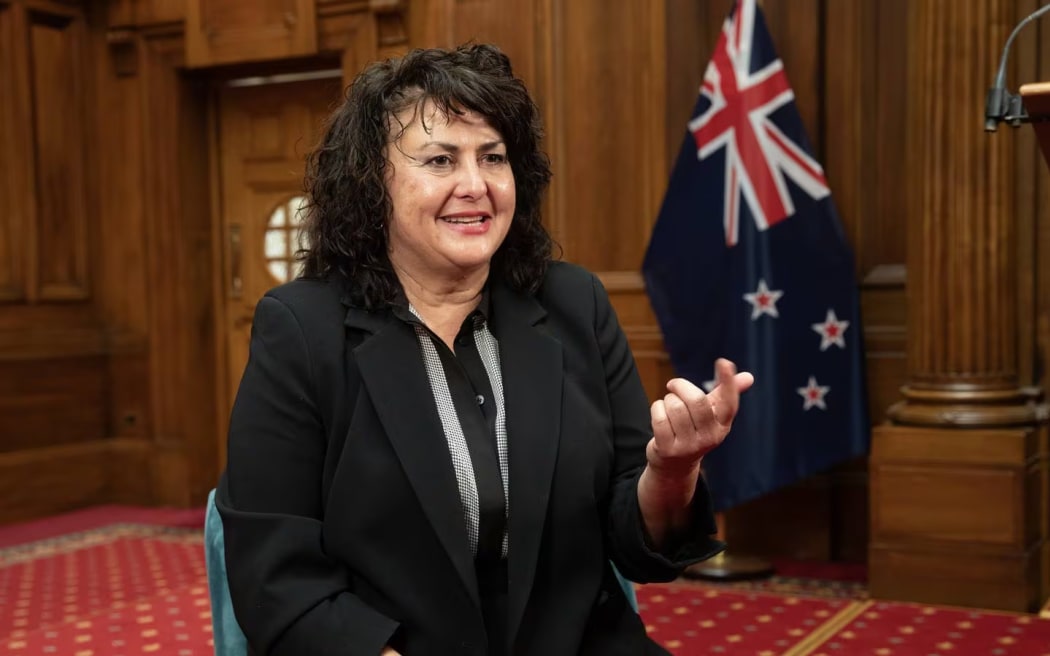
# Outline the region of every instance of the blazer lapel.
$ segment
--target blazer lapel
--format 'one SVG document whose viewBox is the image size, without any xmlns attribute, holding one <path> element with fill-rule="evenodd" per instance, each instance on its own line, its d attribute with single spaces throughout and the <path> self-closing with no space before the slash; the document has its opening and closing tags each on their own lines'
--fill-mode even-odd
<svg viewBox="0 0 1050 656">
<path fill-rule="evenodd" d="M 543 331 L 541 322 L 547 313 L 534 298 L 515 293 L 502 285 L 494 285 L 492 292 L 492 311 L 494 331 L 499 341 L 508 437 L 509 467 L 509 547 L 508 551 L 509 617 L 508 635 L 512 639 L 517 633 L 533 583 L 560 438 L 563 373 L 561 344 Z"/>
<path fill-rule="evenodd" d="M 448 449 L 414 330 L 387 312 L 372 312 L 350 307 L 345 325 L 374 334 L 361 342 L 353 351 L 363 381 L 390 441 L 424 511 L 474 602 L 480 607 L 478 588 L 457 483 Z"/>
</svg>

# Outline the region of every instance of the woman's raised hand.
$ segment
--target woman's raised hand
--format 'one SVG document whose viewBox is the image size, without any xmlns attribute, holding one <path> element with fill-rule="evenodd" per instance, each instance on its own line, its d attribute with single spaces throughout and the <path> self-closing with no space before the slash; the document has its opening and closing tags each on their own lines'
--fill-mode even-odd
<svg viewBox="0 0 1050 656">
<path fill-rule="evenodd" d="M 719 445 L 729 432 L 738 409 L 740 394 L 750 388 L 754 381 L 752 374 L 745 372 L 738 373 L 734 364 L 726 359 L 718 359 L 715 364 L 717 385 L 708 393 L 683 378 L 672 378 L 667 384 L 668 394 L 651 405 L 653 437 L 647 448 L 648 465 L 653 474 L 665 479 L 688 478 L 698 470 L 702 457 Z"/>
</svg>

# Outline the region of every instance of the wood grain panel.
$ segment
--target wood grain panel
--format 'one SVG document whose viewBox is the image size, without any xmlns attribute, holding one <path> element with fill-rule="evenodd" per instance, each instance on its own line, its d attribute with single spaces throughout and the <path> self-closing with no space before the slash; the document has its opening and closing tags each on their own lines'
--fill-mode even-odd
<svg viewBox="0 0 1050 656">
<path fill-rule="evenodd" d="M 22 8 L 0 3 L 0 160 L 7 162 L 27 161 L 29 146 L 24 139 L 27 116 L 26 105 L 27 91 L 25 80 L 23 34 L 18 25 L 24 18 Z M 4 166 L 0 171 L 0 301 L 18 300 L 24 297 L 23 249 L 24 230 L 34 199 L 24 192 L 30 187 L 25 166 Z"/>
<path fill-rule="evenodd" d="M 0 452 L 11 452 L 16 450 L 99 439 L 108 435 L 107 408 L 107 362 L 102 356 L 72 359 L 6 361 L 0 364 Z"/>
<path fill-rule="evenodd" d="M 545 117 L 554 145 L 551 155 L 554 172 L 552 229 L 567 258 L 595 271 L 638 270 L 667 181 L 663 117 L 664 72 L 663 43 L 664 16 L 661 3 L 608 3 L 589 0 L 557 3 L 553 20 L 552 66 L 556 74 L 551 92 L 553 113 Z M 577 43 L 586 43 L 586 48 L 572 47 Z"/>
<path fill-rule="evenodd" d="M 862 202 L 874 209 L 872 216 L 859 226 L 858 251 L 861 270 L 866 273 L 881 265 L 903 264 L 907 259 L 907 227 L 913 180 L 909 180 L 905 164 L 914 153 L 914 146 L 905 138 L 909 64 L 907 58 L 907 46 L 902 41 L 902 25 L 908 15 L 908 0 L 881 0 L 873 3 L 877 9 L 875 27 L 876 49 L 870 56 L 864 75 L 875 78 L 875 90 L 867 89 L 862 105 L 873 109 L 864 112 L 865 121 L 858 128 L 866 137 L 865 153 L 870 153 L 875 162 L 870 176 L 857 181 L 864 194 Z"/>
<path fill-rule="evenodd" d="M 831 561 L 836 554 L 832 552 L 835 541 L 831 531 L 836 527 L 832 521 L 833 477 L 827 474 L 819 474 L 725 512 L 725 540 L 734 553 L 765 557 L 785 557 L 806 561 Z M 790 528 L 784 520 L 787 507 L 793 509 L 790 513 Z"/>
<path fill-rule="evenodd" d="M 537 81 L 536 67 L 542 62 L 536 47 L 538 22 L 541 0 L 516 0 L 512 2 L 497 0 L 455 0 L 450 3 L 452 14 L 450 34 L 446 45 L 453 46 L 473 41 L 478 43 L 495 42 L 511 58 L 515 74 L 523 79 L 536 98 L 543 91 L 536 87 Z"/>
<path fill-rule="evenodd" d="M 822 49 L 814 46 L 823 42 L 823 2 L 819 0 L 764 0 L 762 7 L 776 50 L 783 62 L 785 71 L 795 96 L 795 100 L 814 153 L 819 161 L 823 161 L 824 150 L 823 97 L 824 63 Z"/>
<path fill-rule="evenodd" d="M 136 67 L 142 40 L 128 36 L 128 42 L 111 43 L 104 34 L 93 34 L 92 45 L 96 66 L 94 80 L 98 109 L 94 132 L 98 149 L 92 152 L 106 154 L 92 159 L 97 177 L 98 211 L 94 223 L 100 238 L 98 249 L 95 302 L 99 313 L 116 331 L 134 333 L 144 340 L 148 330 L 151 294 L 147 287 L 149 283 L 146 243 L 146 224 L 148 220 L 143 193 L 145 168 L 137 165 L 146 147 L 142 127 L 145 108 L 141 95 L 141 79 L 134 74 L 124 74 L 118 67 L 126 52 L 135 53 Z"/>
<path fill-rule="evenodd" d="M 844 227 L 854 250 L 860 285 L 865 344 L 870 416 L 874 424 L 884 420 L 887 408 L 900 398 L 899 389 L 907 380 L 906 348 L 905 249 L 907 186 L 901 163 L 909 156 L 905 139 L 886 139 L 884 135 L 903 134 L 907 75 L 906 49 L 900 39 L 900 26 L 906 15 L 905 0 L 866 1 L 825 4 L 824 93 L 825 168 Z"/>
<path fill-rule="evenodd" d="M 35 280 L 39 298 L 46 301 L 83 299 L 88 298 L 87 197 L 85 188 L 83 70 L 80 66 L 84 59 L 83 24 L 81 20 L 34 12 L 30 14 L 29 34 L 34 128 L 37 215 L 35 241 Z"/>
<path fill-rule="evenodd" d="M 873 445 L 872 457 L 875 461 L 891 463 L 907 462 L 913 464 L 945 466 L 957 465 L 970 466 L 986 466 L 996 468 L 1024 468 L 1040 455 L 1038 431 L 995 430 L 967 431 L 960 436 L 949 430 L 930 430 L 919 428 L 899 427 L 887 432 L 885 437 Z"/>
<path fill-rule="evenodd" d="M 1019 472 L 1006 470 L 915 467 L 888 465 L 880 466 L 876 475 L 880 498 L 878 509 L 872 516 L 872 531 L 882 540 L 906 536 L 910 540 L 937 540 L 969 544 L 1021 545 L 1022 527 L 1012 512 L 974 512 L 979 508 L 1013 509 L 1017 489 L 1025 484 Z M 915 499 L 923 499 L 922 504 L 917 506 Z"/>
<path fill-rule="evenodd" d="M 106 3 L 107 23 L 110 27 L 143 27 L 166 23 L 184 22 L 186 15 L 187 0 L 112 0 Z"/>
<path fill-rule="evenodd" d="M 0 524 L 56 514 L 79 508 L 110 503 L 141 504 L 150 498 L 149 490 L 151 476 L 146 444 L 136 440 L 98 440 L 82 444 L 28 450 L 12 453 L 0 453 Z"/>
<path fill-rule="evenodd" d="M 149 379 L 148 350 L 136 335 L 128 335 L 129 344 L 121 348 L 112 348 L 108 363 L 108 394 L 107 403 L 109 434 L 114 437 L 135 438 L 145 440 L 151 435 L 152 427 L 150 419 L 150 391 L 148 385 L 143 383 Z"/>
<path fill-rule="evenodd" d="M 675 375 L 673 370 L 647 296 L 641 275 L 637 272 L 602 272 L 599 276 L 610 297 L 613 306 L 633 354 L 648 400 L 653 401 L 666 395 L 665 383 Z"/>
<path fill-rule="evenodd" d="M 833 197 L 845 229 L 853 244 L 857 244 L 858 227 L 863 224 L 868 206 L 864 201 L 864 187 L 859 183 L 873 175 L 876 160 L 863 156 L 874 137 L 871 131 L 863 129 L 865 103 L 858 100 L 872 97 L 874 85 L 873 76 L 867 74 L 872 65 L 871 54 L 874 32 L 863 27 L 871 24 L 871 2 L 829 3 L 826 14 L 827 30 L 824 45 L 826 54 L 824 108 L 827 119 L 824 123 L 825 143 L 823 162 Z M 858 272 L 865 269 L 858 262 Z"/>
<path fill-rule="evenodd" d="M 188 461 L 153 480 L 155 501 L 179 505 L 203 501 L 218 477 L 215 456 L 216 397 L 215 378 L 215 311 L 211 296 L 216 273 L 213 268 L 207 145 L 207 88 L 203 79 L 185 77 L 178 72 L 183 50 L 178 39 L 150 38 L 143 43 L 143 69 L 138 88 L 143 114 L 141 131 L 146 158 L 129 162 L 128 167 L 141 167 L 147 286 L 150 298 L 148 319 L 149 371 L 150 408 L 153 445 Z"/>
<path fill-rule="evenodd" d="M 869 538 L 869 515 L 868 510 L 870 503 L 868 458 L 862 457 L 836 467 L 831 473 L 830 513 L 828 517 L 829 527 L 829 560 L 863 564 L 867 559 Z"/>
<path fill-rule="evenodd" d="M 52 312 L 46 313 L 39 313 L 12 311 L 11 314 L 21 318 L 44 316 L 56 317 L 58 321 L 68 321 L 68 324 L 43 324 L 45 327 L 38 327 L 29 321 L 23 321 L 13 329 L 0 331 L 0 362 L 13 361 L 38 361 L 71 357 L 100 356 L 107 354 L 109 350 L 109 341 L 107 335 L 99 326 L 88 323 L 76 323 L 83 313 Z"/>
<path fill-rule="evenodd" d="M 687 125 L 697 101 L 700 85 L 728 7 L 717 8 L 715 3 L 697 2 L 693 0 L 667 0 L 665 24 L 666 62 L 665 143 L 668 171 L 672 165 L 687 134 Z"/>
<path fill-rule="evenodd" d="M 871 579 L 870 594 L 878 599 L 905 599 L 910 601 L 1031 612 L 1038 608 L 1038 588 L 1034 583 L 1039 562 L 1039 550 L 1009 554 L 953 553 L 951 558 L 945 558 L 943 551 L 917 549 L 906 552 L 874 545 L 870 554 L 869 568 L 876 571 L 889 571 L 896 574 L 891 583 L 884 579 Z"/>
<path fill-rule="evenodd" d="M 186 9 L 186 60 L 189 67 L 197 67 L 314 55 L 317 51 L 317 24 L 314 0 L 264 0 L 249 3 L 242 0 L 189 0 Z"/>
<path fill-rule="evenodd" d="M 884 425 L 876 430 L 871 459 L 871 545 L 869 553 L 869 580 L 872 594 L 884 598 L 978 606 L 1023 611 L 1032 609 L 1043 585 L 1044 534 L 1047 510 L 1046 430 L 958 430 Z"/>
</svg>

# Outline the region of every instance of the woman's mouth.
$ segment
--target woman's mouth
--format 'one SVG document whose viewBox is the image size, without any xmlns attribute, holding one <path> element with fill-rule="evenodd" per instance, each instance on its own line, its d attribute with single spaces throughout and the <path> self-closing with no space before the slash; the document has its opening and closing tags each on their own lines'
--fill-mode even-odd
<svg viewBox="0 0 1050 656">
<path fill-rule="evenodd" d="M 476 216 L 465 216 L 445 217 L 441 217 L 442 220 L 446 222 L 458 225 L 466 225 L 479 224 L 489 219 L 489 217 L 484 215 L 480 215 Z"/>
</svg>

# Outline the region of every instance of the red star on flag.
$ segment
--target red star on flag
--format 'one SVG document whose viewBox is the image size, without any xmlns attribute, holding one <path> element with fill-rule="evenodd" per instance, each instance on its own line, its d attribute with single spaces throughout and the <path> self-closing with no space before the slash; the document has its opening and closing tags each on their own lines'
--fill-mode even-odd
<svg viewBox="0 0 1050 656">
<path fill-rule="evenodd" d="M 851 323 L 847 321 L 839 321 L 833 309 L 828 309 L 825 322 L 821 323 L 812 324 L 813 330 L 821 335 L 821 341 L 820 350 L 825 351 L 833 344 L 841 348 L 845 349 L 844 333 Z"/>
<path fill-rule="evenodd" d="M 776 306 L 776 302 L 782 297 L 784 292 L 781 290 L 770 290 L 767 285 L 764 279 L 760 279 L 758 283 L 758 287 L 756 291 L 752 293 L 744 293 L 743 298 L 752 305 L 751 320 L 755 320 L 761 316 L 766 314 L 775 318 L 779 317 Z"/>
<path fill-rule="evenodd" d="M 810 376 L 806 387 L 797 388 L 797 392 L 804 397 L 804 410 L 810 410 L 813 406 L 826 411 L 826 405 L 823 397 L 829 392 L 830 387 L 818 385 L 815 377 Z"/>
</svg>

